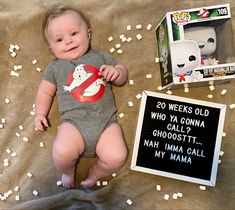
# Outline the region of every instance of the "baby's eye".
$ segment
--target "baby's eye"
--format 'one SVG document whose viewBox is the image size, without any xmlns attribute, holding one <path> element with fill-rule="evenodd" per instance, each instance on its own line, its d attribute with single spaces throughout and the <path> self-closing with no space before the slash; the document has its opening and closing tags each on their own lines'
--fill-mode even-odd
<svg viewBox="0 0 235 210">
<path fill-rule="evenodd" d="M 76 32 L 74 32 L 73 31 L 72 36 L 74 36 L 78 34 L 77 30 Z"/>
<path fill-rule="evenodd" d="M 57 42 L 61 42 L 62 40 L 62 38 L 59 38 L 55 41 Z"/>
</svg>

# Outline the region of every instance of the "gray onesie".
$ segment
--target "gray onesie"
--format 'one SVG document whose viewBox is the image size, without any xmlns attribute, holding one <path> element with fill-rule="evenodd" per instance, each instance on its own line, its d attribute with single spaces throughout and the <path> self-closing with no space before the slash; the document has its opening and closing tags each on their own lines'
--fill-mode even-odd
<svg viewBox="0 0 235 210">
<path fill-rule="evenodd" d="M 97 73 L 101 65 L 106 64 L 115 66 L 117 63 L 110 54 L 100 50 L 93 49 L 77 60 L 70 61 L 55 59 L 53 62 L 49 64 L 44 73 L 44 79 L 56 85 L 57 87 L 57 97 L 61 123 L 66 122 L 72 123 L 79 131 L 83 137 L 85 145 L 85 151 L 83 156 L 87 157 L 91 157 L 95 155 L 95 150 L 96 144 L 102 133 L 107 126 L 116 121 L 115 113 L 116 109 L 113 95 L 111 87 L 111 84 L 107 83 L 100 78 Z"/>
</svg>

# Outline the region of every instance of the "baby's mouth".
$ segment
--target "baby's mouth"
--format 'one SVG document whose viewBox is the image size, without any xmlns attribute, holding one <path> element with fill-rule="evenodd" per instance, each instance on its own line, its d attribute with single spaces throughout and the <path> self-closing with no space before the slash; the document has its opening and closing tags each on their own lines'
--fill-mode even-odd
<svg viewBox="0 0 235 210">
<path fill-rule="evenodd" d="M 69 49 L 68 48 L 67 52 L 73 51 L 73 50 L 77 49 L 77 47 L 73 47 Z"/>
</svg>

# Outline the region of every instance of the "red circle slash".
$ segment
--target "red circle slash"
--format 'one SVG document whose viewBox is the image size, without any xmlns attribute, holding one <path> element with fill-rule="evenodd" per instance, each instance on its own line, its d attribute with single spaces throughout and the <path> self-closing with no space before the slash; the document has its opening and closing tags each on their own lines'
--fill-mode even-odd
<svg viewBox="0 0 235 210">
<path fill-rule="evenodd" d="M 91 65 L 86 64 L 84 65 L 83 66 L 84 70 L 87 72 L 93 73 L 89 78 L 84 81 L 81 85 L 73 90 L 72 90 L 71 94 L 73 98 L 82 102 L 94 102 L 100 99 L 103 95 L 105 91 L 105 87 L 104 84 L 100 84 L 100 88 L 98 92 L 95 94 L 91 96 L 84 96 L 83 93 L 86 89 L 98 79 L 99 79 L 103 78 L 98 74 L 99 72 L 99 70 L 95 67 Z M 67 80 L 67 84 L 65 84 L 69 86 L 72 83 L 73 79 L 73 75 L 74 69 L 69 75 Z"/>
</svg>

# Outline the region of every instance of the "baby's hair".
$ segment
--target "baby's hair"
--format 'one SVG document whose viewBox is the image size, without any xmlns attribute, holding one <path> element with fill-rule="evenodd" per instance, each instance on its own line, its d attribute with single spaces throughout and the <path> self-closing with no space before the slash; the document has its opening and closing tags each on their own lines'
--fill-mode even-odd
<svg viewBox="0 0 235 210">
<path fill-rule="evenodd" d="M 89 19 L 84 15 L 84 13 L 77 9 L 72 8 L 70 7 L 58 6 L 49 10 L 45 15 L 43 23 L 43 29 L 44 37 L 47 39 L 46 33 L 48 28 L 48 26 L 50 22 L 52 19 L 61 15 L 68 11 L 73 11 L 79 14 L 79 15 L 86 24 L 88 28 L 89 31 L 91 27 Z"/>
</svg>

